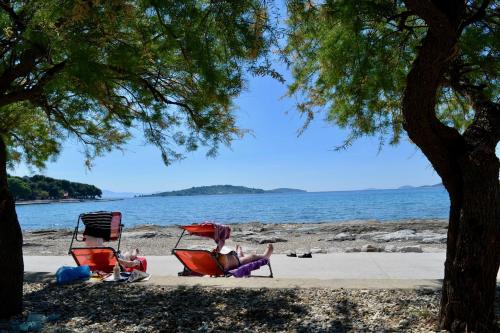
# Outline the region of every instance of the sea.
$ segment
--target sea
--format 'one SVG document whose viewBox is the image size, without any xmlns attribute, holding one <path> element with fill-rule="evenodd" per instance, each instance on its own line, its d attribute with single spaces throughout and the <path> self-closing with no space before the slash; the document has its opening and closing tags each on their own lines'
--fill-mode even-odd
<svg viewBox="0 0 500 333">
<path fill-rule="evenodd" d="M 22 230 L 74 228 L 80 213 L 99 211 L 122 211 L 122 221 L 126 227 L 148 224 L 161 225 L 180 225 L 210 221 L 222 223 L 240 223 L 253 222 L 276 223 L 305 223 L 328 222 L 335 223 L 356 220 L 369 220 L 388 221 L 412 219 L 447 219 L 450 205 L 447 192 L 441 187 L 404 189 L 291 193 L 278 193 L 231 195 L 213 195 L 166 197 L 137 197 L 114 201 L 40 204 L 15 206 Z"/>
</svg>

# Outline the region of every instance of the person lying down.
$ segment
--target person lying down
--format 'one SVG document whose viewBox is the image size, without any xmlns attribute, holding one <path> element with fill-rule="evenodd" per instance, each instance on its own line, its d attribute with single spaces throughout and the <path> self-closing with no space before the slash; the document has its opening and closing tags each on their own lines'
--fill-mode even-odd
<svg viewBox="0 0 500 333">
<path fill-rule="evenodd" d="M 253 254 L 249 254 L 245 255 L 242 250 L 241 246 L 237 245 L 236 247 L 236 251 L 232 251 L 226 254 L 221 254 L 218 256 L 218 260 L 221 265 L 225 271 L 231 270 L 237 268 L 241 266 L 264 258 L 269 259 L 273 252 L 273 245 L 269 243 L 265 251 L 262 255 Z"/>
</svg>

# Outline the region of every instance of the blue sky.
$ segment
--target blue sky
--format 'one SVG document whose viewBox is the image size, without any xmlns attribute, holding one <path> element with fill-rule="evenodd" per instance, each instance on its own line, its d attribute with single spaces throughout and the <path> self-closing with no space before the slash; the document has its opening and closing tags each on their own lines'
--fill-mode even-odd
<svg viewBox="0 0 500 333">
<path fill-rule="evenodd" d="M 82 150 L 74 141 L 67 141 L 62 153 L 55 162 L 48 163 L 42 174 L 52 177 L 93 184 L 103 189 L 119 192 L 123 191 L 145 193 L 186 188 L 196 186 L 223 184 L 240 185 L 268 189 L 283 187 L 299 188 L 312 191 L 349 190 L 371 188 L 393 188 L 403 185 L 422 185 L 439 183 L 440 179 L 420 151 L 405 138 L 398 147 L 385 146 L 379 153 L 377 138 L 362 138 L 346 151 L 334 151 L 335 147 L 341 144 L 347 133 L 325 122 L 320 115 L 299 138 L 296 133 L 304 123 L 295 108 L 293 99 L 283 98 L 287 87 L 270 78 L 249 78 L 247 89 L 235 102 L 237 119 L 240 127 L 252 130 L 253 134 L 234 142 L 231 148 L 222 147 L 216 158 L 207 158 L 202 150 L 189 154 L 186 159 L 167 167 L 162 162 L 159 151 L 155 147 L 146 145 L 141 137 L 134 138 L 125 148 L 125 152 L 116 151 L 95 160 L 94 166 L 90 171 L 85 168 Z M 21 165 L 11 173 L 23 176 L 31 173 L 25 166 Z"/>
</svg>

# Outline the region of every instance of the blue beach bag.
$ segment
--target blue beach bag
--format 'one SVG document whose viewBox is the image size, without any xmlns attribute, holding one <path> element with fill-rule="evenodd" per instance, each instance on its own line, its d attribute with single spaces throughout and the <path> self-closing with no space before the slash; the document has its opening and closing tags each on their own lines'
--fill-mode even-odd
<svg viewBox="0 0 500 333">
<path fill-rule="evenodd" d="M 83 279 L 87 279 L 91 276 L 90 267 L 87 265 L 83 266 L 72 267 L 68 266 L 63 266 L 58 269 L 56 273 L 56 280 L 58 284 L 65 284 L 70 283 L 74 281 Z"/>
</svg>

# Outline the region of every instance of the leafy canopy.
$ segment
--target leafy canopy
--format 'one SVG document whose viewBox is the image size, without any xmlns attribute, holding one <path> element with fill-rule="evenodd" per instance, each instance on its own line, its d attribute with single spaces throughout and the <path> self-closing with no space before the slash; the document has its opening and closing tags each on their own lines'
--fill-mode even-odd
<svg viewBox="0 0 500 333">
<path fill-rule="evenodd" d="M 182 157 L 182 152 L 194 150 L 201 146 L 209 146 L 208 155 L 213 155 L 220 144 L 228 144 L 245 132 L 236 126 L 231 100 L 244 89 L 244 72 L 247 68 L 259 75 L 270 73 L 266 55 L 272 36 L 265 33 L 269 24 L 265 5 L 257 0 L 220 1 L 190 0 L 167 1 L 153 0 L 82 0 L 1 1 L 0 8 L 0 134 L 7 143 L 11 162 L 23 161 L 40 168 L 48 158 L 56 156 L 68 135 L 75 136 L 84 146 L 89 163 L 93 157 L 121 146 L 129 139 L 133 128 L 142 129 L 147 141 L 158 146 L 166 165 Z"/>
<path fill-rule="evenodd" d="M 306 126 L 316 113 L 327 110 L 326 119 L 352 131 L 342 147 L 348 147 L 353 140 L 363 135 L 380 135 L 381 145 L 388 136 L 390 144 L 397 144 L 402 134 L 402 124 L 401 103 L 407 75 L 419 49 L 419 45 L 427 30 L 426 22 L 407 9 L 403 1 L 381 0 L 335 0 L 323 1 L 293 0 L 288 2 L 289 15 L 288 19 L 289 35 L 286 52 L 291 65 L 294 81 L 289 87 L 289 94 L 300 97 L 299 110 L 307 116 Z M 445 77 L 438 99 L 437 116 L 444 123 L 462 132 L 470 124 L 474 112 L 464 95 L 452 88 L 451 75 L 459 75 L 455 79 L 481 87 L 488 98 L 498 102 L 499 96 L 498 76 L 500 64 L 498 60 L 500 51 L 499 10 L 494 1 L 483 1 L 487 8 L 479 9 L 481 1 L 466 1 L 467 11 L 472 18 L 477 13 L 484 12 L 477 21 L 471 22 L 464 28 L 459 41 L 458 55 Z"/>
</svg>

